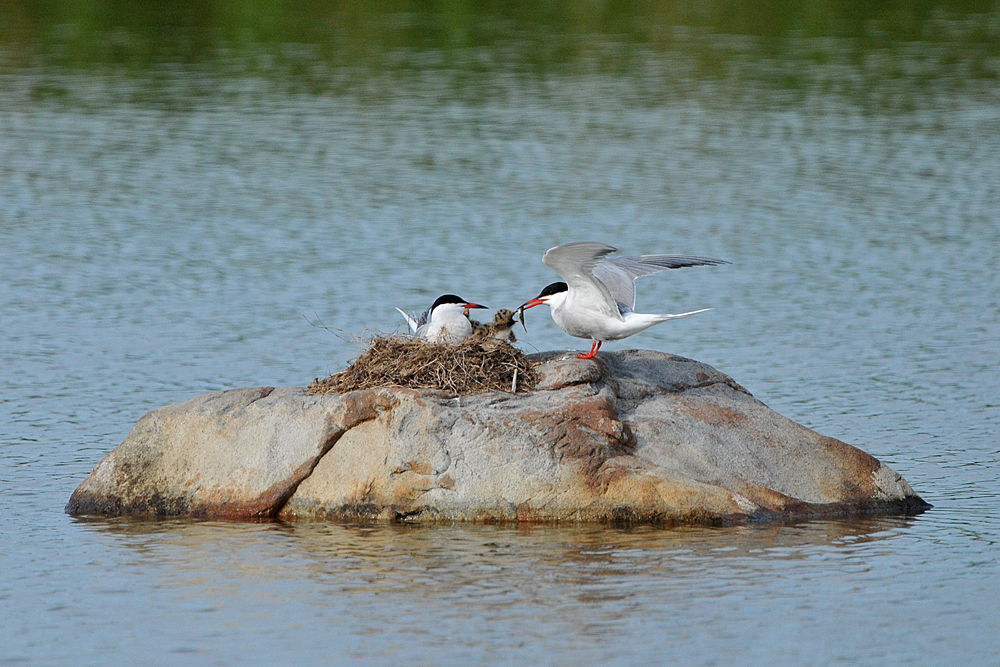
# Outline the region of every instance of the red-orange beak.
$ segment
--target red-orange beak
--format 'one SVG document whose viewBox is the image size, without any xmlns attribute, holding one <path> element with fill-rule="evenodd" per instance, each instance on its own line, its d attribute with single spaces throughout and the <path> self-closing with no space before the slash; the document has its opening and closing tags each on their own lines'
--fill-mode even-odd
<svg viewBox="0 0 1000 667">
<path fill-rule="evenodd" d="M 536 306 L 541 305 L 545 303 L 545 299 L 537 297 L 530 300 L 521 306 L 519 310 L 529 309 Z"/>
<path fill-rule="evenodd" d="M 479 304 L 471 303 L 467 303 L 463 305 L 464 309 L 464 315 L 467 316 L 469 315 L 469 309 L 486 309 L 487 307 Z"/>
</svg>

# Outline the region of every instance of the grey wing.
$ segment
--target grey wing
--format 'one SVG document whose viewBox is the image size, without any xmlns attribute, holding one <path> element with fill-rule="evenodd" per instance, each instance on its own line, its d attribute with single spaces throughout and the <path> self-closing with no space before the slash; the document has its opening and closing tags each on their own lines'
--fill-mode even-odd
<svg viewBox="0 0 1000 667">
<path fill-rule="evenodd" d="M 613 247 L 605 244 L 592 242 L 574 242 L 551 248 L 543 255 L 543 262 L 552 269 L 569 283 L 570 279 L 588 273 L 607 255 L 618 250 Z"/>
<path fill-rule="evenodd" d="M 665 270 L 703 265 L 716 265 L 729 263 L 723 260 L 687 255 L 644 255 L 616 258 L 606 258 L 593 268 L 593 275 L 605 285 L 621 310 L 633 310 L 635 306 L 635 286 L 634 282 L 636 278 Z"/>
<path fill-rule="evenodd" d="M 594 275 L 593 271 L 607 254 L 615 252 L 616 248 L 605 244 L 590 242 L 574 242 L 549 249 L 543 256 L 543 262 L 557 273 L 580 299 L 589 301 L 592 306 L 601 308 L 611 314 L 620 314 L 614 298 L 605 284 Z"/>
</svg>

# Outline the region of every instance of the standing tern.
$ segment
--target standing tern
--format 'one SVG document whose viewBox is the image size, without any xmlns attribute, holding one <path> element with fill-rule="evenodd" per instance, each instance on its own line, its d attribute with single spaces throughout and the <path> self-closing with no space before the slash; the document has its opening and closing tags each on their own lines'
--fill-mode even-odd
<svg viewBox="0 0 1000 667">
<path fill-rule="evenodd" d="M 453 294 L 447 294 L 438 298 L 431 306 L 418 317 L 412 316 L 397 308 L 406 320 L 411 331 L 417 338 L 433 343 L 461 343 L 472 333 L 473 328 L 468 316 L 470 309 L 483 309 L 487 307 L 473 303 Z"/>
<path fill-rule="evenodd" d="M 634 312 L 635 300 L 635 279 L 664 270 L 702 265 L 716 265 L 729 263 L 722 260 L 686 255 L 647 255 L 611 258 L 605 257 L 618 249 L 605 244 L 589 242 L 575 242 L 548 249 L 542 261 L 566 281 L 549 284 L 538 295 L 521 306 L 518 312 L 543 304 L 550 305 L 553 321 L 569 335 L 592 340 L 590 353 L 577 355 L 581 359 L 593 359 L 604 341 L 623 339 L 663 321 L 682 318 L 710 310 L 705 309 L 678 314 L 646 314 Z"/>
</svg>

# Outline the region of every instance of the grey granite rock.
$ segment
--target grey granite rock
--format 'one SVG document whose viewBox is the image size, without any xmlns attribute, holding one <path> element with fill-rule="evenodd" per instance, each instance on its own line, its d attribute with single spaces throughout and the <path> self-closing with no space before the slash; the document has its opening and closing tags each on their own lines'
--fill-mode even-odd
<svg viewBox="0 0 1000 667">
<path fill-rule="evenodd" d="M 141 419 L 123 443 L 102 460 L 72 496 L 66 510 L 73 514 L 193 515 L 202 517 L 417 521 L 624 521 L 667 523 L 732 523 L 865 513 L 915 513 L 929 507 L 897 473 L 861 450 L 808 429 L 773 412 L 726 375 L 705 364 L 659 352 L 634 350 L 599 354 L 596 360 L 578 360 L 573 353 L 549 352 L 532 356 L 542 378 L 535 392 L 456 396 L 436 391 L 394 388 L 312 396 L 303 389 L 242 389 L 213 394 L 151 412 Z"/>
</svg>

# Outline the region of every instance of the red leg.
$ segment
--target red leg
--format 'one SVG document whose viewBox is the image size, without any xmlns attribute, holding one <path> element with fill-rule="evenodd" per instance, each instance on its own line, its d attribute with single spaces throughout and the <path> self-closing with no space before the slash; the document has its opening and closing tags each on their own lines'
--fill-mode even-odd
<svg viewBox="0 0 1000 667">
<path fill-rule="evenodd" d="M 603 341 L 593 341 L 591 351 L 586 354 L 577 355 L 579 359 L 591 359 L 595 358 L 597 353 L 602 345 Z"/>
</svg>

